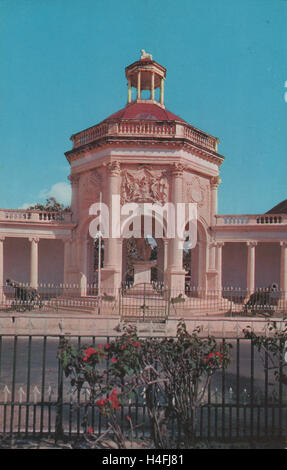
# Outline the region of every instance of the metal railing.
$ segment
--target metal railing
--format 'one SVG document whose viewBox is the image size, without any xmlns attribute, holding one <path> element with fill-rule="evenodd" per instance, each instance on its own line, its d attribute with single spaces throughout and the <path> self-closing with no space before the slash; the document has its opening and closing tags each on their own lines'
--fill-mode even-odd
<svg viewBox="0 0 287 470">
<path fill-rule="evenodd" d="M 187 278 L 183 292 L 167 288 L 163 282 L 153 282 L 149 284 L 135 285 L 131 282 L 123 283 L 121 288 L 116 289 L 103 286 L 100 293 L 97 284 L 88 284 L 84 286 L 76 284 L 39 284 L 38 288 L 30 295 L 30 288 L 29 284 L 22 283 L 18 289 L 7 285 L 0 287 L 0 311 L 39 311 L 43 312 L 67 310 L 86 311 L 101 313 L 112 313 L 117 314 L 124 320 L 152 320 L 165 321 L 171 317 L 216 316 L 231 317 L 240 316 L 244 317 L 257 316 L 264 318 L 275 317 L 284 317 L 287 312 L 287 292 L 277 288 L 259 288 L 251 293 L 246 288 L 225 286 L 221 289 L 208 289 L 192 285 L 191 281 Z"/>
<path fill-rule="evenodd" d="M 84 430 L 81 425 L 85 407 L 89 396 L 88 385 L 79 393 L 72 389 L 69 382 L 65 377 L 56 356 L 60 337 L 49 335 L 0 335 L 0 434 L 6 435 L 70 437 L 80 436 Z M 287 426 L 287 399 L 286 386 L 281 382 L 274 381 L 268 363 L 268 354 L 262 362 L 254 345 L 250 340 L 239 338 L 227 340 L 233 345 L 231 363 L 226 370 L 221 370 L 213 376 L 202 405 L 198 410 L 196 436 L 200 439 L 257 439 L 266 437 L 279 438 L 286 437 Z M 129 402 L 127 406 L 121 408 L 118 418 L 124 432 L 128 433 L 130 428 L 126 418 L 127 414 L 131 417 L 137 438 L 150 437 L 150 424 L 144 395 L 140 395 L 138 399 Z M 99 435 L 107 429 L 107 420 L 99 414 L 97 407 L 89 406 L 89 426 Z M 70 341 L 79 346 L 86 344 L 92 345 L 109 343 L 113 337 L 95 336 L 71 336 Z M 172 437 L 180 436 L 181 430 L 176 420 L 170 423 L 169 431 Z"/>
</svg>

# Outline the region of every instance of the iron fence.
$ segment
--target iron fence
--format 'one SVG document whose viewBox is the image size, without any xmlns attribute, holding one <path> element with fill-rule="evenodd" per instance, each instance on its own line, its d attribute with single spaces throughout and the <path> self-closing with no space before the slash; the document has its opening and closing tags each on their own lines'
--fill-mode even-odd
<svg viewBox="0 0 287 470">
<path fill-rule="evenodd" d="M 71 388 L 69 381 L 65 377 L 56 356 L 59 342 L 63 336 L 1 335 L 0 340 L 0 435 L 38 436 L 61 436 L 71 437 L 80 436 L 83 432 L 82 423 L 90 392 L 88 387 L 84 387 L 81 393 Z M 286 386 L 280 381 L 274 381 L 273 372 L 269 370 L 268 355 L 262 361 L 254 345 L 250 340 L 240 338 L 224 339 L 233 345 L 231 363 L 226 370 L 220 370 L 213 376 L 201 406 L 198 411 L 196 434 L 199 439 L 254 439 L 270 437 L 274 439 L 286 437 L 287 425 L 287 399 Z M 129 402 L 126 407 L 121 407 L 118 418 L 124 432 L 128 433 L 130 428 L 126 416 L 131 417 L 136 438 L 143 439 L 150 436 L 150 425 L 144 392 L 137 399 Z M 95 433 L 99 435 L 107 429 L 107 420 L 99 412 L 97 406 L 88 406 L 90 425 Z M 113 338 L 104 336 L 70 336 L 70 341 L 79 346 L 88 344 L 92 345 L 109 343 Z M 179 423 L 174 419 L 170 424 L 170 436 L 180 438 L 181 431 Z M 278 367 L 281 374 L 282 363 Z"/>
<path fill-rule="evenodd" d="M 210 316 L 214 315 L 229 316 L 259 316 L 268 318 L 274 316 L 284 317 L 287 312 L 287 293 L 277 287 L 259 288 L 253 292 L 241 287 L 224 287 L 220 289 L 209 289 L 193 286 L 189 282 L 185 286 L 185 292 L 167 288 L 163 282 L 153 282 L 149 284 L 134 285 L 130 283 L 123 283 L 119 289 L 111 288 L 104 286 L 99 293 L 98 284 L 90 284 L 83 286 L 76 284 L 39 284 L 38 289 L 33 289 L 27 284 L 20 284 L 16 288 L 10 285 L 0 286 L 0 310 L 6 310 L 27 311 L 31 310 L 38 311 L 49 311 L 72 310 L 102 313 L 112 313 L 119 314 L 123 320 L 164 321 L 170 317 L 189 317 L 197 315 Z"/>
</svg>

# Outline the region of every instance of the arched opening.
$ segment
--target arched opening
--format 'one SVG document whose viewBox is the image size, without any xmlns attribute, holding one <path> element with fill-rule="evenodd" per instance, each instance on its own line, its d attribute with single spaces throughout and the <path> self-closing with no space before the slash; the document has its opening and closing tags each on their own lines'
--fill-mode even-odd
<svg viewBox="0 0 287 470">
<path fill-rule="evenodd" d="M 123 228 L 122 235 L 123 239 L 122 250 L 122 282 L 124 287 L 130 287 L 137 282 L 135 267 L 139 262 L 146 262 L 146 269 L 150 269 L 150 275 L 148 278 L 151 284 L 158 288 L 164 283 L 164 268 L 165 258 L 163 238 L 164 238 L 164 227 L 162 226 L 160 231 L 158 229 L 158 222 L 154 217 L 139 215 L 134 216 L 136 217 L 131 218 Z"/>
</svg>

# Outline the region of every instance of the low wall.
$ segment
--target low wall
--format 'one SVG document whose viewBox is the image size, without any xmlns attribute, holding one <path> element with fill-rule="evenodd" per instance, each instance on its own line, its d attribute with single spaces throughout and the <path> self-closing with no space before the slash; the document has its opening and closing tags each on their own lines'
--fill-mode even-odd
<svg viewBox="0 0 287 470">
<path fill-rule="evenodd" d="M 2 314 L 0 317 L 0 334 L 23 335 L 69 335 L 92 336 L 107 335 L 112 336 L 121 334 L 123 330 L 123 323 L 121 323 L 118 315 L 75 314 L 63 313 L 57 313 L 41 315 L 33 313 L 16 313 L 14 314 Z M 220 338 L 237 337 L 243 337 L 242 330 L 248 326 L 252 327 L 256 333 L 264 333 L 268 322 L 266 319 L 253 317 L 247 318 L 233 318 L 219 317 L 215 318 L 197 317 L 193 317 L 189 319 L 184 318 L 188 331 L 191 333 L 195 328 L 201 327 L 201 336 L 213 335 Z M 175 336 L 179 317 L 170 317 L 166 323 L 140 322 L 136 323 L 139 335 L 147 336 L 151 335 L 168 336 Z M 279 318 L 272 318 L 272 322 L 276 321 L 278 324 L 283 326 L 284 322 Z"/>
</svg>

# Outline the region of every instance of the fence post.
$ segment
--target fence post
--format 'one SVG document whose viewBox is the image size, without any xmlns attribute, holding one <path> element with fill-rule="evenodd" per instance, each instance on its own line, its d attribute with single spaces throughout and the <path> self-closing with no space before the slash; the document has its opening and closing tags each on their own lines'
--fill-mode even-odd
<svg viewBox="0 0 287 470">
<path fill-rule="evenodd" d="M 55 435 L 55 443 L 59 440 L 63 439 L 64 437 L 63 422 L 63 369 L 62 365 L 61 360 L 62 359 L 58 358 L 58 391 L 56 411 Z M 64 335 L 59 336 L 59 349 L 61 348 L 65 339 Z"/>
</svg>

